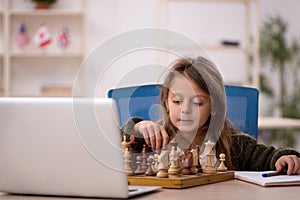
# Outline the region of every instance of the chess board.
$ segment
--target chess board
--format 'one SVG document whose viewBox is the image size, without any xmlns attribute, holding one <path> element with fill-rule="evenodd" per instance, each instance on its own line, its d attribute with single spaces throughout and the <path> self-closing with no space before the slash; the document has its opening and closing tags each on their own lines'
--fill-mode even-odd
<svg viewBox="0 0 300 200">
<path fill-rule="evenodd" d="M 234 172 L 232 171 L 228 171 L 224 172 L 218 172 L 214 174 L 207 174 L 201 173 L 193 175 L 182 175 L 178 177 L 164 178 L 159 178 L 155 176 L 148 176 L 142 175 L 128 176 L 128 179 L 129 185 L 146 186 L 160 186 L 164 188 L 169 188 L 180 189 L 197 186 L 209 184 L 234 179 Z"/>
</svg>

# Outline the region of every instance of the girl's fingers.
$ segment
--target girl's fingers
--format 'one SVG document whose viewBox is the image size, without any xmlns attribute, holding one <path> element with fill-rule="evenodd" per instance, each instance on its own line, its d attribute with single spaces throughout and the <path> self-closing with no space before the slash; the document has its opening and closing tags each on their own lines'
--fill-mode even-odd
<svg viewBox="0 0 300 200">
<path fill-rule="evenodd" d="M 294 165 L 293 169 L 292 174 L 298 174 L 298 172 L 300 168 L 299 158 L 297 156 L 293 156 L 290 158 L 292 158 Z"/>
<path fill-rule="evenodd" d="M 289 175 L 296 174 L 300 174 L 300 158 L 294 155 L 285 155 L 287 156 L 283 156 L 278 159 L 275 165 L 277 171 L 282 171 L 287 165 L 287 174 Z"/>
<path fill-rule="evenodd" d="M 169 140 L 169 136 L 164 128 L 162 127 L 161 131 L 162 139 L 162 147 L 166 147 L 168 144 Z"/>
<path fill-rule="evenodd" d="M 167 145 L 169 141 L 169 137 L 166 131 L 163 127 L 156 123 L 151 121 L 142 121 L 135 125 L 135 131 L 136 131 L 142 134 L 147 145 L 150 146 L 151 146 L 152 150 L 155 151 L 160 149 L 163 147 L 167 146 Z"/>
<path fill-rule="evenodd" d="M 140 131 L 141 135 L 142 134 L 145 141 L 148 146 L 151 144 L 150 141 L 148 134 L 149 133 L 145 130 Z"/>
</svg>

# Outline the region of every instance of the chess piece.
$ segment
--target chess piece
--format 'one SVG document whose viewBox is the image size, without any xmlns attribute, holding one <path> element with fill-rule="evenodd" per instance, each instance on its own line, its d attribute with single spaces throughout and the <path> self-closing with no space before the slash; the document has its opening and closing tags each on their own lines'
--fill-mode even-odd
<svg viewBox="0 0 300 200">
<path fill-rule="evenodd" d="M 142 160 L 141 167 L 143 171 L 146 171 L 147 169 L 147 150 L 146 145 L 143 145 L 142 154 Z"/>
<path fill-rule="evenodd" d="M 218 168 L 217 169 L 218 172 L 223 172 L 227 171 L 227 166 L 226 168 L 224 161 L 225 163 L 225 154 L 223 153 L 222 152 L 219 156 L 220 164 Z"/>
<path fill-rule="evenodd" d="M 127 174 L 128 175 L 133 175 L 133 171 L 131 165 L 131 157 L 130 153 L 129 148 L 126 148 L 124 152 L 124 159 L 125 167 L 125 171 Z"/>
<path fill-rule="evenodd" d="M 128 149 L 129 147 L 129 145 L 126 139 L 126 135 L 124 135 L 123 138 L 122 144 L 121 142 L 123 153 L 127 147 Z"/>
<path fill-rule="evenodd" d="M 129 140 L 131 141 L 128 142 L 129 148 L 131 153 L 137 153 L 137 148 L 136 150 L 137 146 L 137 143 L 135 141 L 135 136 L 134 135 L 130 135 L 130 139 Z"/>
<path fill-rule="evenodd" d="M 206 155 L 206 164 L 203 170 L 203 173 L 213 174 L 217 172 L 215 168 L 214 167 L 213 162 L 213 158 L 215 154 L 214 151 L 214 143 L 209 140 L 209 141 L 205 143 L 205 151 L 207 152 Z"/>
<path fill-rule="evenodd" d="M 157 173 L 157 177 L 162 178 L 167 178 L 168 176 L 168 166 L 169 168 L 168 164 L 169 164 L 168 162 L 168 158 L 169 150 L 165 149 L 162 149 L 161 152 L 158 157 L 158 164 L 157 168 L 158 172 Z"/>
<path fill-rule="evenodd" d="M 188 149 L 185 153 L 185 154 L 183 158 L 183 164 L 182 175 L 189 175 L 193 174 L 192 170 L 191 169 L 193 164 L 193 160 L 191 151 L 189 150 Z"/>
<path fill-rule="evenodd" d="M 198 157 L 198 163 L 196 167 L 198 172 L 198 173 L 202 173 L 202 168 L 200 162 L 200 146 L 198 145 L 197 144 L 195 150 L 197 151 Z"/>
<path fill-rule="evenodd" d="M 155 153 L 153 157 L 154 159 L 153 163 L 152 164 L 153 167 L 152 168 L 155 173 L 159 172 L 158 171 L 158 163 L 159 165 L 158 160 L 159 154 Z"/>
<path fill-rule="evenodd" d="M 132 163 L 131 164 L 133 169 L 136 169 L 136 157 L 138 153 L 137 152 L 137 142 L 135 140 L 135 136 L 133 135 L 131 135 L 129 139 L 128 146 L 129 146 L 129 150 L 131 155 L 131 159 Z"/>
<path fill-rule="evenodd" d="M 192 149 L 191 151 L 192 155 L 192 162 L 193 160 L 191 170 L 193 174 L 197 174 L 198 172 L 198 168 L 197 168 L 199 160 L 198 153 L 196 149 Z"/>
<path fill-rule="evenodd" d="M 144 174 L 145 172 L 142 168 L 141 166 L 143 158 L 141 157 L 143 156 L 137 156 L 136 158 L 136 162 L 137 166 L 136 164 L 137 167 L 134 173 L 137 174 Z"/>
<path fill-rule="evenodd" d="M 178 159 L 179 161 L 179 156 L 176 150 L 176 145 L 172 145 L 171 150 L 169 155 L 171 164 L 168 170 L 169 177 L 170 176 L 175 176 L 175 177 L 179 176 L 181 170 L 179 164 Z"/>
<path fill-rule="evenodd" d="M 145 173 L 146 176 L 155 176 L 156 174 L 153 168 L 154 164 L 154 156 L 150 155 L 147 159 L 147 163 L 148 167 Z"/>
</svg>

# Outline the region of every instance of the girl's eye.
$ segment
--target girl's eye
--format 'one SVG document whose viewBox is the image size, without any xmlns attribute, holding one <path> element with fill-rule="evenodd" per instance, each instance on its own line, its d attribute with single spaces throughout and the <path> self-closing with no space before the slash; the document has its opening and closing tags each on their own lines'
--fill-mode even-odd
<svg viewBox="0 0 300 200">
<path fill-rule="evenodd" d="M 178 100 L 176 100 L 171 101 L 175 104 L 180 104 L 182 102 Z"/>
<path fill-rule="evenodd" d="M 203 105 L 203 103 L 201 102 L 193 102 L 193 104 L 199 106 Z"/>
</svg>

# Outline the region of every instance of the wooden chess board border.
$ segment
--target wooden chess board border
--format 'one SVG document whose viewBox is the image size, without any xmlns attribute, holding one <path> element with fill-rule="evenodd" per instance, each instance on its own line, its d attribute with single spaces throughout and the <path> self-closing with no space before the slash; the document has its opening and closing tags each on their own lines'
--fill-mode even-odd
<svg viewBox="0 0 300 200">
<path fill-rule="evenodd" d="M 144 186 L 160 186 L 164 188 L 184 189 L 185 188 L 203 185 L 225 181 L 234 179 L 234 171 L 228 171 L 224 172 L 218 172 L 215 174 L 207 174 L 201 173 L 193 175 L 182 175 L 179 177 L 159 178 L 155 176 L 135 175 L 137 176 L 128 176 L 128 179 L 129 185 Z"/>
</svg>

